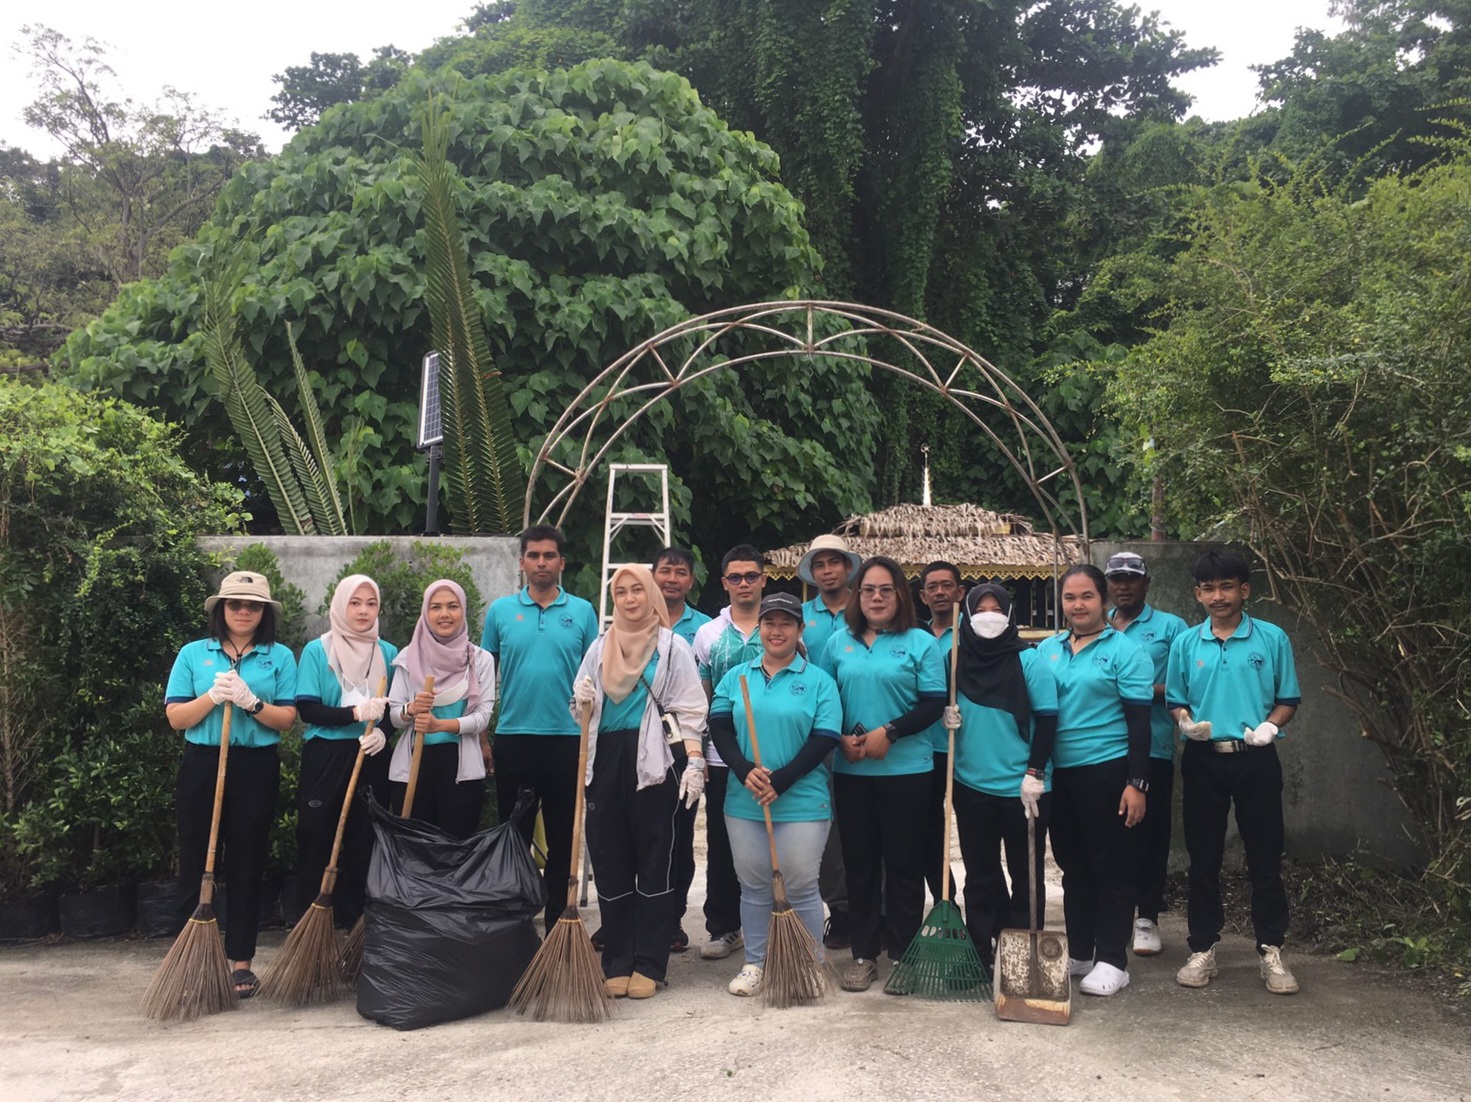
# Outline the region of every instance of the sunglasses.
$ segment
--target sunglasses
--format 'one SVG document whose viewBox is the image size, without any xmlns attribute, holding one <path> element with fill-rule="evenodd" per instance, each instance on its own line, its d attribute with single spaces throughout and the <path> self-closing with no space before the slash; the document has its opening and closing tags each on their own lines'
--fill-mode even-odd
<svg viewBox="0 0 1471 1102">
<path fill-rule="evenodd" d="M 248 600 L 229 599 L 224 602 L 228 611 L 237 613 L 247 611 L 262 611 L 263 605 L 259 602 Z"/>
<path fill-rule="evenodd" d="M 724 580 L 732 586 L 741 584 L 754 585 L 764 576 L 761 572 L 747 572 L 745 573 L 729 573 L 724 576 Z"/>
</svg>

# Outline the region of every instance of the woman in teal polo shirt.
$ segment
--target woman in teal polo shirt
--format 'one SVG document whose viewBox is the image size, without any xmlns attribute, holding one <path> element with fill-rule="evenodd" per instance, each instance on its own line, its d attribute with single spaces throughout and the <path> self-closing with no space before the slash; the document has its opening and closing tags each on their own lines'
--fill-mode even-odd
<svg viewBox="0 0 1471 1102">
<path fill-rule="evenodd" d="M 382 806 L 389 800 L 388 759 L 382 752 L 386 734 L 376 726 L 365 735 L 364 724 L 382 722 L 387 702 L 386 681 L 398 648 L 379 637 L 380 587 L 367 575 L 353 574 L 339 581 L 329 606 L 329 631 L 304 645 L 298 668 L 296 708 L 305 726 L 297 796 L 297 903 L 303 911 L 316 897 L 335 838 L 347 785 L 356 764 L 360 745 L 366 752 L 344 832 L 334 896 L 337 923 L 351 926 L 363 911 L 366 878 L 374 837 L 362 793 L 370 791 Z"/>
<path fill-rule="evenodd" d="M 819 871 L 832 817 L 825 761 L 838 745 L 843 717 L 837 687 L 832 677 L 797 653 L 804 623 L 802 603 L 792 594 L 780 593 L 762 598 L 758 623 L 763 652 L 759 658 L 733 666 L 716 687 L 710 708 L 710 735 L 740 785 L 727 787 L 723 809 L 738 879 L 744 935 L 744 966 L 727 988 L 733 995 L 754 996 L 762 990 L 774 884 L 763 808 L 769 808 L 787 898 L 812 937 L 820 958 L 823 939 L 823 904 L 819 888 Z M 762 765 L 754 765 L 755 751 L 741 690 L 742 676 L 748 687 Z"/>
<path fill-rule="evenodd" d="M 224 917 L 226 954 L 232 962 L 232 981 L 240 998 L 250 998 L 260 986 L 252 968 L 259 925 L 260 897 L 280 779 L 278 739 L 296 720 L 296 661 L 288 648 L 274 641 L 281 605 L 272 599 L 268 580 L 256 573 L 240 570 L 225 577 L 217 594 L 206 599 L 210 636 L 187 644 L 175 659 L 165 690 L 166 715 L 171 728 L 185 732 L 186 743 L 178 777 L 176 804 L 179 824 L 180 880 L 195 885 L 202 879 L 209 842 L 219 752 L 225 705 L 233 707 L 219 842 L 230 887 Z"/>
<path fill-rule="evenodd" d="M 1070 568 L 1061 579 L 1061 604 L 1070 629 L 1043 642 L 1037 649 L 1053 671 L 1058 693 L 1058 728 L 1053 753 L 1051 838 L 1055 857 L 1063 873 L 1064 909 L 1072 975 L 1083 976 L 1079 989 L 1087 995 L 1111 996 L 1128 984 L 1127 955 L 1145 837 L 1136 827 L 1145 818 L 1154 669 L 1148 654 L 1110 626 L 1105 616 L 1106 580 L 1098 567 L 1085 564 Z"/>
<path fill-rule="evenodd" d="M 930 739 L 918 735 L 942 716 L 947 690 L 944 661 L 930 633 L 918 628 L 910 589 L 898 562 L 877 556 L 861 564 L 853 583 L 857 597 L 845 611 L 845 628 L 830 636 L 819 662 L 837 682 L 843 713 L 842 753 L 834 763 L 835 811 L 848 881 L 853 961 L 841 973 L 843 989 L 863 992 L 877 977 L 876 957 L 885 940 L 892 960 L 898 960 L 918 931 L 924 915 L 924 827 L 933 760 Z"/>
</svg>

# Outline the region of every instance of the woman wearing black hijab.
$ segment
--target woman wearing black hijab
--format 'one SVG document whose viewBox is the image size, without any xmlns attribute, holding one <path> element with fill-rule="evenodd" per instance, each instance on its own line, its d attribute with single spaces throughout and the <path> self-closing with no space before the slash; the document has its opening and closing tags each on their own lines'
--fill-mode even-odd
<svg viewBox="0 0 1471 1102">
<path fill-rule="evenodd" d="M 974 586 L 965 597 L 965 621 L 958 626 L 957 715 L 947 714 L 947 725 L 957 724 L 953 798 L 965 871 L 964 901 L 968 932 L 985 960 L 1002 928 L 1028 926 L 1027 818 L 1036 817 L 1039 836 L 1034 874 L 1037 885 L 1037 925 L 1042 927 L 1045 898 L 1043 875 L 1045 834 L 1050 812 L 1050 759 L 1057 728 L 1057 688 L 1051 669 L 1021 637 L 1011 617 L 1012 601 L 1004 587 L 990 583 Z M 1009 895 L 999 853 L 1004 844 L 1011 882 Z"/>
</svg>

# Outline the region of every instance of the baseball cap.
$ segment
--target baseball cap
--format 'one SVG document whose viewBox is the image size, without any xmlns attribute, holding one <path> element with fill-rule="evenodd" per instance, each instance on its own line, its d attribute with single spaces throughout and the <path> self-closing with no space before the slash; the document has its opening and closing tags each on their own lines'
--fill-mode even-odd
<svg viewBox="0 0 1471 1102">
<path fill-rule="evenodd" d="M 759 608 L 758 620 L 772 613 L 783 613 L 792 617 L 800 623 L 804 620 L 802 605 L 797 597 L 789 593 L 778 592 L 763 597 Z"/>
<path fill-rule="evenodd" d="M 1121 552 L 1110 557 L 1107 561 L 1104 571 L 1106 577 L 1125 576 L 1148 577 L 1148 571 L 1145 561 L 1137 554 L 1130 552 Z"/>
</svg>

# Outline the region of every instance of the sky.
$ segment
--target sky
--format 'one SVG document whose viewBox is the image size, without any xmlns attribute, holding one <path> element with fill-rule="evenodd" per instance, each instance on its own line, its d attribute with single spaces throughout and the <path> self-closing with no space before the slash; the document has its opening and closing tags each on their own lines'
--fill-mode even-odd
<svg viewBox="0 0 1471 1102">
<path fill-rule="evenodd" d="M 193 94 L 197 101 L 261 136 L 268 150 L 277 150 L 289 136 L 264 118 L 277 87 L 271 77 L 291 65 L 307 64 L 311 52 L 355 53 L 366 62 L 375 47 L 390 44 L 412 53 L 451 33 L 474 5 L 474 0 L 416 0 L 408 4 L 369 3 L 350 6 L 318 0 L 256 0 L 244 5 L 204 5 L 195 0 L 145 0 L 136 6 L 111 0 L 49 0 L 44 5 L 12 0 L 0 15 L 0 141 L 46 158 L 56 152 L 45 134 L 26 128 L 21 111 L 33 97 L 27 61 L 16 49 L 24 43 L 23 25 L 42 22 L 78 42 L 90 36 L 105 44 L 122 93 L 140 103 L 155 98 L 165 84 Z M 1238 0 L 1230 4 L 1196 0 L 1138 0 L 1143 11 L 1159 11 L 1162 21 L 1185 32 L 1187 46 L 1215 46 L 1223 57 L 1214 69 L 1189 75 L 1178 84 L 1197 99 L 1192 112 L 1212 121 L 1238 118 L 1254 112 L 1257 83 L 1248 66 L 1277 60 L 1290 52 L 1297 27 L 1338 28 L 1327 16 L 1328 0 Z"/>
</svg>

